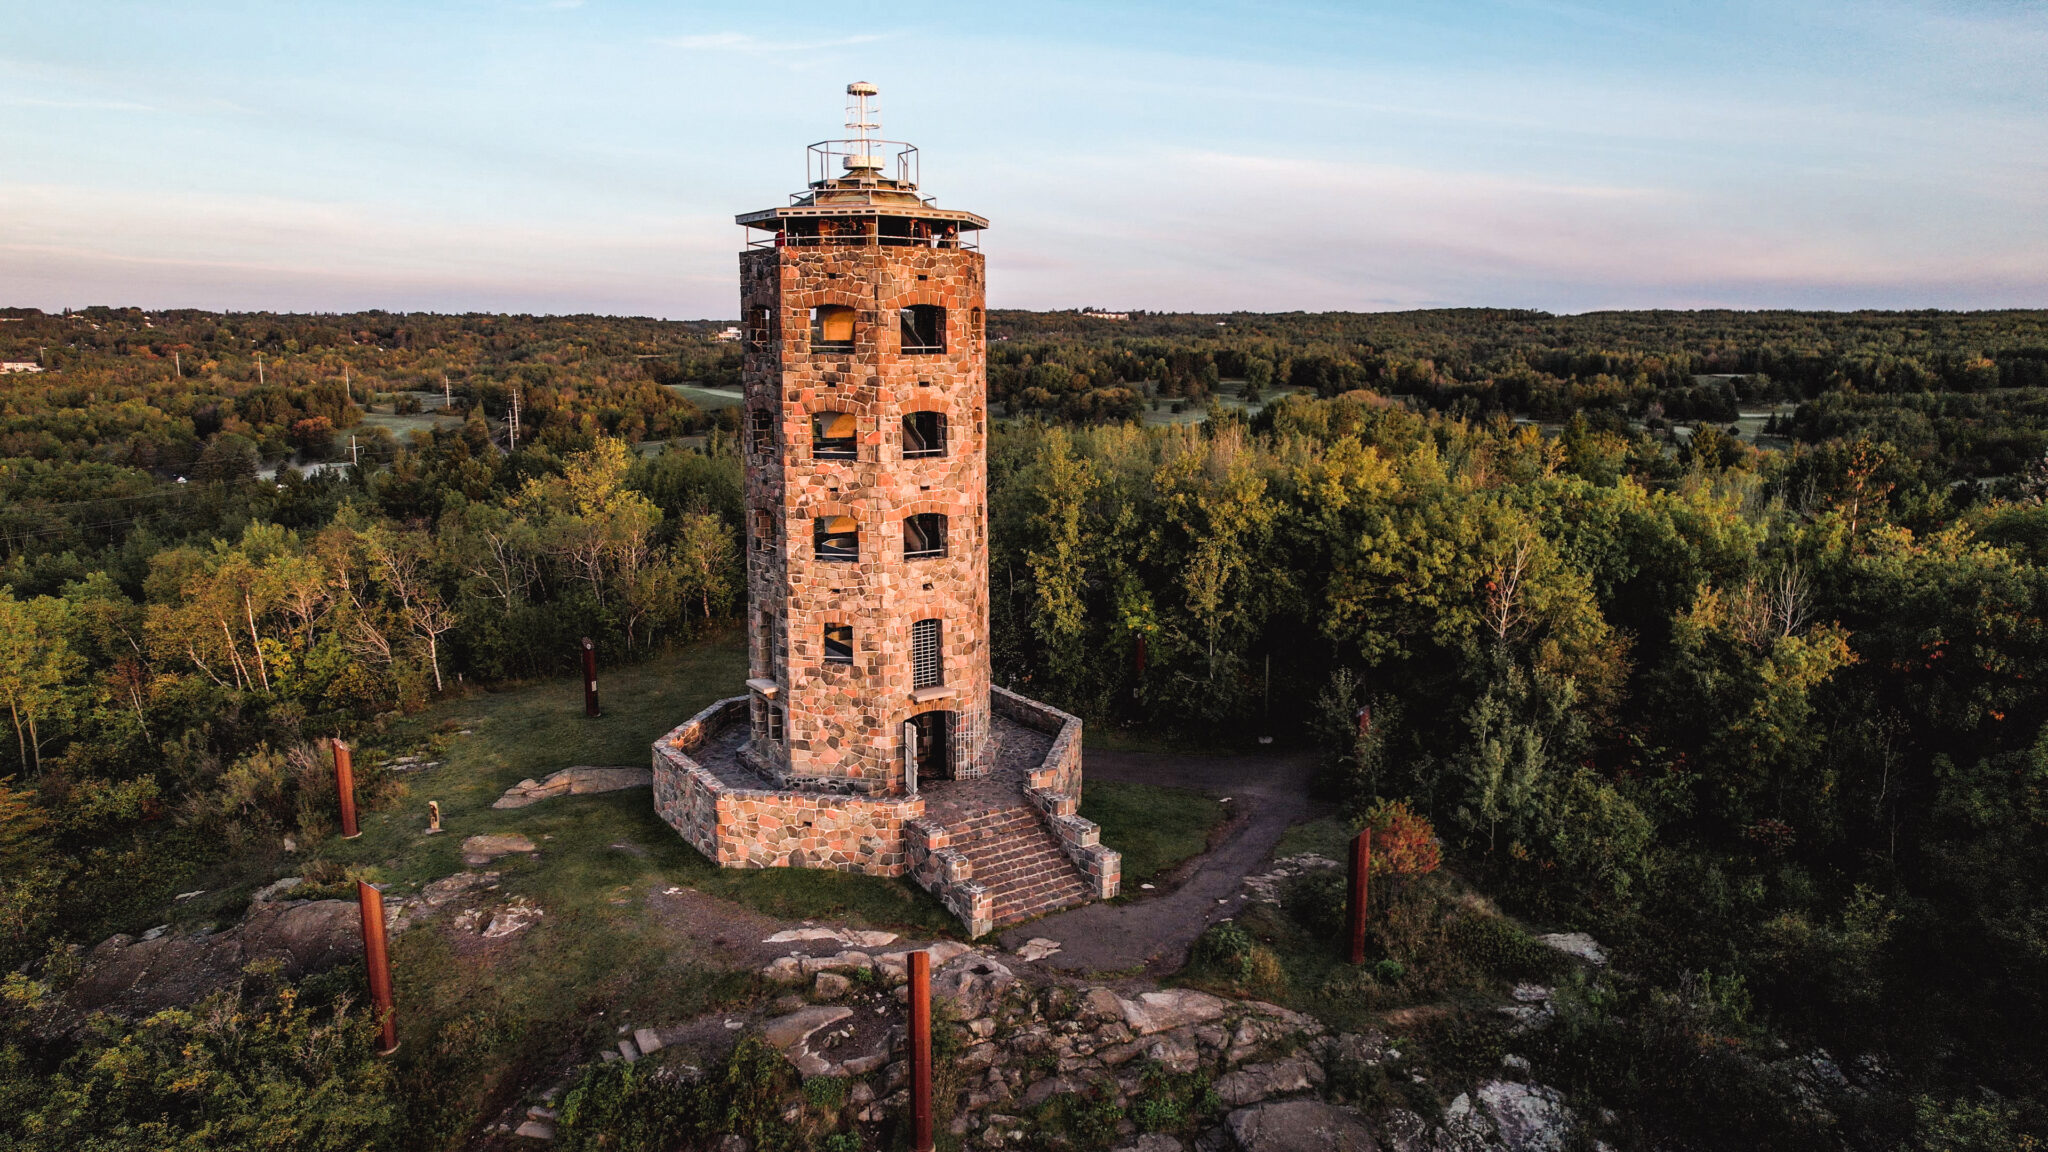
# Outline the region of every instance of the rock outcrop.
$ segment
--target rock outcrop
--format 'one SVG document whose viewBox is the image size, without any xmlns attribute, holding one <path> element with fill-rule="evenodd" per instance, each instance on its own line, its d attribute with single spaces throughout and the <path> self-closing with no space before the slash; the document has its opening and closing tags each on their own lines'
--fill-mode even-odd
<svg viewBox="0 0 2048 1152">
<path fill-rule="evenodd" d="M 594 794 L 639 787 L 650 787 L 653 779 L 652 768 L 576 766 L 552 773 L 543 780 L 524 779 L 506 791 L 491 807 L 498 809 L 517 809 L 557 796 Z"/>
</svg>

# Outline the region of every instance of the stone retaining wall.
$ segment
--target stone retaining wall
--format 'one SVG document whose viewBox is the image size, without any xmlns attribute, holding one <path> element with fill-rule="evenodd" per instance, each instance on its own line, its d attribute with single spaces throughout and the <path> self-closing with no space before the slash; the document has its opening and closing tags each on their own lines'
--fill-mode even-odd
<svg viewBox="0 0 2048 1152">
<path fill-rule="evenodd" d="M 883 798 L 789 790 L 737 788 L 724 783 L 687 753 L 732 724 L 747 722 L 747 696 L 720 700 L 658 741 L 654 749 L 654 788 L 657 813 L 699 851 L 720 866 L 745 868 L 794 867 L 824 868 L 882 876 L 901 876 L 910 870 L 903 825 L 923 815 L 924 801 L 917 797 Z"/>
<path fill-rule="evenodd" d="M 974 867 L 964 854 L 951 847 L 951 833 L 934 821 L 918 817 L 905 824 L 906 848 L 913 877 L 919 885 L 934 893 L 948 909 L 968 927 L 970 938 L 982 936 L 994 928 L 994 899 L 987 887 L 974 879 Z"/>
<path fill-rule="evenodd" d="M 1086 875 L 1097 899 L 1111 899 L 1120 892 L 1120 853 L 1099 844 L 1099 826 L 1076 815 L 1082 787 L 1082 720 L 1066 712 L 999 687 L 991 688 L 992 711 L 1022 725 L 1055 735 L 1041 767 L 1028 773 L 1027 795 L 1044 815 L 1046 822 L 1071 860 Z"/>
</svg>

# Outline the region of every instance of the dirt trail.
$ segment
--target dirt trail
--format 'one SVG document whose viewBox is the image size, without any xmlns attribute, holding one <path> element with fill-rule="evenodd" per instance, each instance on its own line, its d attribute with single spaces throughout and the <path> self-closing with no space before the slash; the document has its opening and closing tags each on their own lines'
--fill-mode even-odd
<svg viewBox="0 0 2048 1152">
<path fill-rule="evenodd" d="M 1315 767 L 1313 754 L 1198 756 L 1089 750 L 1084 763 L 1085 778 L 1201 789 L 1231 799 L 1232 821 L 1223 840 L 1198 859 L 1179 885 L 1162 894 L 1126 892 L 1141 898 L 1125 904 L 1094 904 L 1003 931 L 998 940 L 1011 950 L 1038 936 L 1058 941 L 1062 950 L 1040 962 L 1042 966 L 1077 972 L 1145 972 L 1156 976 L 1180 967 L 1191 942 L 1214 921 L 1233 914 L 1242 906 L 1242 879 L 1263 862 L 1288 827 L 1312 814 L 1307 790 Z"/>
</svg>

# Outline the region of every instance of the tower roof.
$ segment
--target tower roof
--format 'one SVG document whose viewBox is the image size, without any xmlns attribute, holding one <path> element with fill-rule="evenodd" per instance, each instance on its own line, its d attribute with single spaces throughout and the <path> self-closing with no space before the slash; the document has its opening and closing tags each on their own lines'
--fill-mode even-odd
<svg viewBox="0 0 2048 1152">
<path fill-rule="evenodd" d="M 778 232 L 788 230 L 792 221 L 814 218 L 885 217 L 926 221 L 959 232 L 986 228 L 989 221 L 971 212 L 937 208 L 932 198 L 921 197 L 918 190 L 919 158 L 916 146 L 875 136 L 879 128 L 879 110 L 871 103 L 879 92 L 873 83 L 858 81 L 847 85 L 847 137 L 812 143 L 807 149 L 807 190 L 791 195 L 791 205 L 739 214 L 735 222 L 749 228 Z"/>
</svg>

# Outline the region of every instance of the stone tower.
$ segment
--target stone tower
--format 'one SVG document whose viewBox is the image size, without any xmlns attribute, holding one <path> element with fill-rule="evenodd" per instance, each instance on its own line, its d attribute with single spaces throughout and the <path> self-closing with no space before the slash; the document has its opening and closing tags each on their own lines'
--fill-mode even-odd
<svg viewBox="0 0 2048 1152">
<path fill-rule="evenodd" d="M 754 769 L 781 785 L 894 796 L 916 791 L 918 782 L 983 776 L 990 768 L 985 412 L 984 263 L 973 241 L 987 221 L 919 197 L 917 149 L 873 138 L 872 84 L 848 85 L 850 139 L 811 145 L 807 189 L 782 206 L 737 216 L 752 238 L 740 258 L 744 352 L 751 740 L 744 755 Z"/>
<path fill-rule="evenodd" d="M 1078 812 L 1083 780 L 1083 729 L 1079 718 L 989 683 L 983 266 L 973 239 L 987 221 L 919 197 L 916 148 L 873 138 L 872 84 L 849 85 L 850 139 L 811 145 L 807 188 L 788 205 L 738 216 L 751 238 L 741 260 L 750 660 L 746 693 L 717 700 L 654 743 L 653 798 L 657 814 L 709 859 L 726 868 L 804 867 L 907 878 L 935 894 L 975 936 L 1120 891 L 1121 857 Z"/>
</svg>

